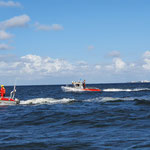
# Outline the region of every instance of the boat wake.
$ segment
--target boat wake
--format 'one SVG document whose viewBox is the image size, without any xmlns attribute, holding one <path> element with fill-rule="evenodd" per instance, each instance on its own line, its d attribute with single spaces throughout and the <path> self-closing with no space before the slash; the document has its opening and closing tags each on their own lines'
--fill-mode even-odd
<svg viewBox="0 0 150 150">
<path fill-rule="evenodd" d="M 110 88 L 108 89 L 104 89 L 101 91 L 108 92 L 122 92 L 120 91 L 130 92 L 143 91 L 149 91 L 150 89 L 150 88 L 142 88 L 128 89 L 120 89 L 114 88 Z"/>
<path fill-rule="evenodd" d="M 20 101 L 20 104 L 23 105 L 31 105 L 46 104 L 50 104 L 48 105 L 55 104 L 63 104 L 75 101 L 74 99 L 65 98 L 61 99 L 47 98 L 34 98 L 36 99 L 31 99 L 24 101 Z"/>
<path fill-rule="evenodd" d="M 45 104 L 49 105 L 60 104 L 65 104 L 73 102 L 80 102 L 80 100 L 83 104 L 83 102 L 94 103 L 92 102 L 97 103 L 111 102 L 120 101 L 121 102 L 126 101 L 145 101 L 150 102 L 150 97 L 148 96 L 143 96 L 139 97 L 123 97 L 125 98 L 118 97 L 112 98 L 114 97 L 97 97 L 92 99 L 78 100 L 67 98 L 58 99 L 50 98 L 39 98 L 31 99 L 24 101 L 20 101 L 20 105 L 41 105 Z"/>
<path fill-rule="evenodd" d="M 143 96 L 139 97 L 123 97 L 125 98 L 118 97 L 112 98 L 114 97 L 99 97 L 91 99 L 85 100 L 87 102 L 111 102 L 115 101 L 113 102 L 118 101 L 149 101 L 150 103 L 150 97 L 148 96 Z"/>
</svg>

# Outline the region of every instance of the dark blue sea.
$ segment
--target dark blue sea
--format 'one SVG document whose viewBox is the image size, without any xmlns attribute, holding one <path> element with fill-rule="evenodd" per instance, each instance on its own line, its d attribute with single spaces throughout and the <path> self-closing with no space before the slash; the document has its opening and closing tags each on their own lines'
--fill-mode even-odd
<svg viewBox="0 0 150 150">
<path fill-rule="evenodd" d="M 64 92 L 61 88 L 62 85 L 49 85 L 27 86 L 17 86 L 16 98 L 20 99 L 21 101 L 19 105 L 0 105 L 0 150 L 85 150 L 131 150 L 135 149 L 142 150 L 150 150 L 150 83 L 123 83 L 121 84 L 90 84 L 86 86 L 95 87 L 102 89 L 102 92 Z M 12 86 L 6 86 L 7 97 L 13 88 Z"/>
</svg>

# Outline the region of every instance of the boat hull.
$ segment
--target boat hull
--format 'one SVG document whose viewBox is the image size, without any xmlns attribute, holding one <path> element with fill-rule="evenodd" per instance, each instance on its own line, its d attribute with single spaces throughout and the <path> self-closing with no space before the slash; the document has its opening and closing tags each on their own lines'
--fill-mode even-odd
<svg viewBox="0 0 150 150">
<path fill-rule="evenodd" d="M 6 97 L 2 97 L 1 99 L 0 97 L 0 104 L 11 105 L 15 105 L 20 103 L 21 102 L 17 99 L 14 99 Z"/>
<path fill-rule="evenodd" d="M 93 91 L 97 92 L 95 91 L 99 92 L 102 90 L 98 89 L 90 89 L 86 88 L 81 90 L 86 91 L 92 91 L 95 92 Z"/>
<path fill-rule="evenodd" d="M 97 88 L 84 88 L 86 89 L 82 88 L 76 88 L 67 86 L 63 86 L 61 87 L 63 91 L 68 92 L 87 92 L 85 91 L 90 92 L 100 92 L 101 90 Z"/>
</svg>

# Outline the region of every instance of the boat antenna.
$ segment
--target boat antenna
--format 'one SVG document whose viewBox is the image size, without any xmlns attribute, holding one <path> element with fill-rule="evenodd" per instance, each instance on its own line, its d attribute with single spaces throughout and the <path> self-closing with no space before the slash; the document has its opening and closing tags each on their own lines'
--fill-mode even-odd
<svg viewBox="0 0 150 150">
<path fill-rule="evenodd" d="M 14 99 L 16 91 L 16 85 L 17 79 L 16 77 L 14 85 L 13 94 L 12 98 Z"/>
</svg>

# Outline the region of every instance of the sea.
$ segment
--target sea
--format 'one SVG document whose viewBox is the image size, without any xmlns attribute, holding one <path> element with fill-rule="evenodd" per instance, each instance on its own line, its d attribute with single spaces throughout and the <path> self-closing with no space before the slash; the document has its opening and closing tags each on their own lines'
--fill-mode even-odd
<svg viewBox="0 0 150 150">
<path fill-rule="evenodd" d="M 16 86 L 16 98 L 20 99 L 20 104 L 16 105 L 0 105 L 0 150 L 131 150 L 135 149 L 140 150 L 150 150 L 150 83 L 115 83 L 113 84 L 88 84 L 85 86 L 100 88 L 102 92 L 87 92 L 71 91 L 67 92 L 62 90 L 61 87 L 66 85 L 43 85 L 21 86 Z M 6 86 L 6 96 L 8 96 L 13 88 L 13 86 Z"/>
</svg>

